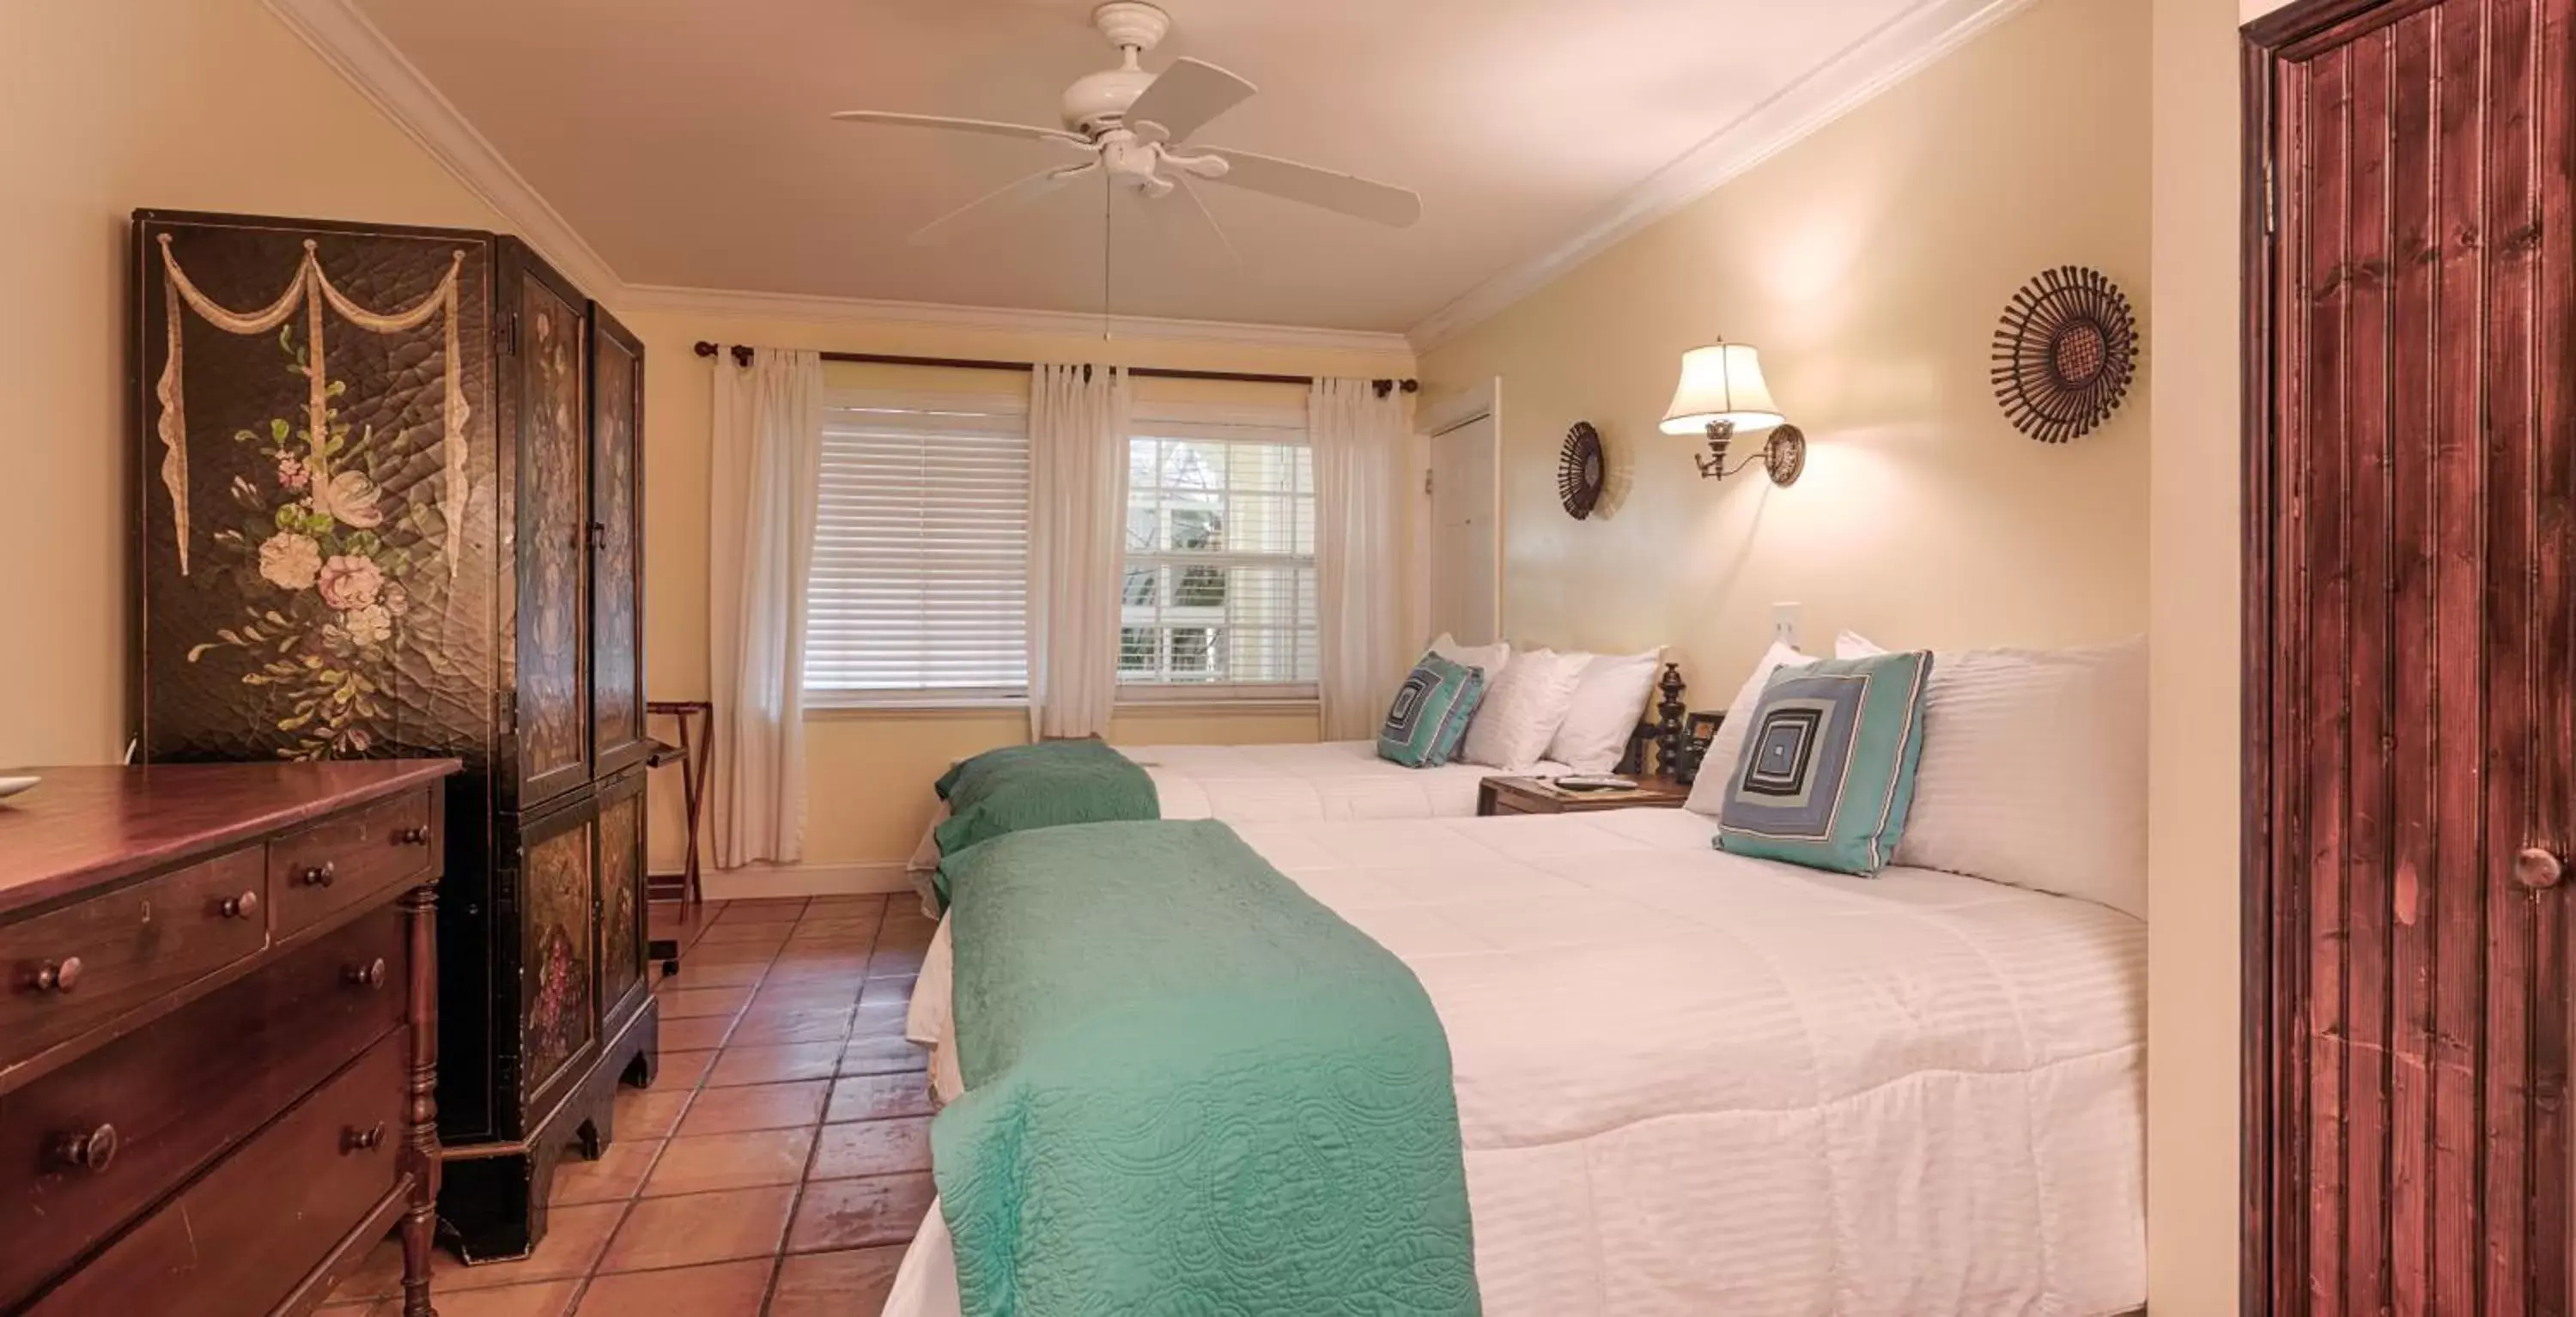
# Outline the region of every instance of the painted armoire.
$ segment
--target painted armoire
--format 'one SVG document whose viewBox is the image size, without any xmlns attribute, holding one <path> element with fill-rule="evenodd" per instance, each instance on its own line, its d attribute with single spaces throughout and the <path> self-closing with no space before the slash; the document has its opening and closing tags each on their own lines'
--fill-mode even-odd
<svg viewBox="0 0 2576 1317">
<path fill-rule="evenodd" d="M 144 762 L 454 755 L 467 770 L 450 781 L 448 866 L 439 890 L 441 1219 L 469 1260 L 520 1256 L 542 1235 L 551 1173 L 567 1146 L 593 1154 L 612 1135 L 611 1102 L 618 1081 L 650 1082 L 658 1023 L 645 964 L 640 435 L 643 355 L 638 341 L 516 239 L 485 233 L 144 210 L 133 221 L 136 635 L 131 706 Z"/>
</svg>

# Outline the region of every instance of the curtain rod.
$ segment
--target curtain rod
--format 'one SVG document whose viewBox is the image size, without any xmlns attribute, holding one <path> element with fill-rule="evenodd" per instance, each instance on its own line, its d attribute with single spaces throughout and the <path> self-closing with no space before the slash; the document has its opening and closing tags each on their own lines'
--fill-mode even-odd
<svg viewBox="0 0 2576 1317">
<path fill-rule="evenodd" d="M 978 359 L 839 352 L 822 352 L 821 360 L 839 362 L 1029 372 L 1033 363 Z M 1315 381 L 1312 375 L 1271 374 L 1142 367 L 1130 367 L 1127 372 L 1133 377 L 1309 385 Z M 1381 397 L 1397 387 L 1407 394 L 1419 392 L 1417 379 L 1380 379 L 1372 381 Z M 732 345 L 731 353 L 737 366 L 749 366 L 754 350 L 750 345 Z M 697 356 L 713 358 L 721 350 L 718 344 L 701 340 L 694 345 Z"/>
</svg>

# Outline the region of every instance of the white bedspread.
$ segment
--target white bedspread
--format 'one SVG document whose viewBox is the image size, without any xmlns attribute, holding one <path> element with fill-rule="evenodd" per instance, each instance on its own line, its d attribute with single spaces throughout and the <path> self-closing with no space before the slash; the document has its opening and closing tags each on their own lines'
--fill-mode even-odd
<svg viewBox="0 0 2576 1317">
<path fill-rule="evenodd" d="M 1239 832 L 1286 874 L 1408 963 L 1427 989 L 1451 1042 L 1484 1308 L 1492 1315 L 2094 1313 L 2132 1310 L 2144 1301 L 2143 1146 L 2144 924 L 2100 905 L 1911 869 L 1851 879 L 1712 852 L 1709 821 L 1680 811 L 1632 810 L 1585 815 L 1311 825 L 1241 824 Z M 956 1304 L 946 1230 L 934 1219 L 908 1256 L 889 1317 L 950 1317 Z M 945 1037 L 946 964 L 922 975 L 913 1023 L 924 1037 Z"/>
<path fill-rule="evenodd" d="M 1413 769 L 1378 757 L 1373 741 L 1226 746 L 1192 745 L 1117 747 L 1120 752 L 1146 768 L 1160 796 L 1163 819 L 1217 818 L 1234 824 L 1355 819 L 1410 819 L 1474 816 L 1480 781 L 1503 770 L 1456 762 L 1437 768 Z M 1572 771 L 1561 764 L 1543 763 L 1528 770 L 1532 774 L 1555 775 Z"/>
<path fill-rule="evenodd" d="M 1502 769 L 1456 762 L 1436 768 L 1411 769 L 1380 758 L 1370 740 L 1239 746 L 1189 745 L 1112 747 L 1144 767 L 1157 789 L 1161 818 L 1255 823 L 1357 819 L 1468 817 L 1476 815 L 1480 782 Z M 935 829 L 949 816 L 945 804 L 935 801 L 932 818 L 907 865 L 927 908 L 934 908 L 927 877 L 940 860 Z M 1526 771 L 1529 775 L 1554 776 L 1572 772 L 1566 765 L 1544 760 Z"/>
</svg>

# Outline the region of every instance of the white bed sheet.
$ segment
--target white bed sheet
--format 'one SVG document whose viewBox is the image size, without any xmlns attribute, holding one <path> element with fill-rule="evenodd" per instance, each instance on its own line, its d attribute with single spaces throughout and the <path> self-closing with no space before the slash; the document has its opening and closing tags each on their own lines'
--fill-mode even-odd
<svg viewBox="0 0 2576 1317">
<path fill-rule="evenodd" d="M 1379 757 L 1372 740 L 1235 746 L 1191 745 L 1112 747 L 1144 767 L 1156 786 L 1162 819 L 1212 819 L 1244 823 L 1475 816 L 1480 782 L 1504 770 L 1456 761 L 1436 768 L 1411 769 Z M 926 875 L 938 866 L 936 828 L 948 816 L 944 803 L 935 803 L 933 817 L 907 866 L 927 905 L 933 905 Z M 1553 776 L 1573 772 L 1563 764 L 1544 760 L 1526 771 L 1528 775 Z"/>
<path fill-rule="evenodd" d="M 1272 863 L 1410 965 L 1426 988 L 1450 1039 L 1484 1308 L 1490 1314 L 2101 1313 L 2130 1311 L 2144 1302 L 2143 1136 L 2145 924 L 2106 907 L 1947 874 L 1897 869 L 1867 880 L 1715 853 L 1708 820 L 1681 811 L 1631 810 L 1583 815 L 1238 827 Z M 907 1258 L 888 1317 L 952 1317 L 957 1301 L 945 1227 L 933 1220 Z M 948 967 L 942 940 L 916 989 L 914 1032 L 945 1041 Z M 953 1092 L 956 1070 L 943 1045 L 938 1077 Z"/>
<path fill-rule="evenodd" d="M 1160 796 L 1163 819 L 1213 818 L 1233 823 L 1464 817 L 1476 815 L 1479 783 L 1504 770 L 1458 762 L 1432 768 L 1409 768 L 1378 757 L 1374 741 L 1225 746 L 1195 745 L 1116 747 L 1146 769 Z M 1525 771 L 1536 776 L 1572 772 L 1560 763 L 1544 762 Z"/>
</svg>

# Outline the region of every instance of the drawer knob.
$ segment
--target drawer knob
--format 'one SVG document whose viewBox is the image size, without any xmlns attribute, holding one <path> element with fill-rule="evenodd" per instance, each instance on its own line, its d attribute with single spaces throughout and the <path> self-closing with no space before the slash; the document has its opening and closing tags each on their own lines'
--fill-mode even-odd
<svg viewBox="0 0 2576 1317">
<path fill-rule="evenodd" d="M 336 881 L 336 869 L 333 862 L 325 861 L 318 864 L 306 866 L 298 875 L 300 883 L 307 886 L 328 888 Z"/>
<path fill-rule="evenodd" d="M 343 1153 L 376 1149 L 382 1144 L 386 1127 L 380 1122 L 362 1130 L 354 1127 L 345 1128 L 342 1137 Z"/>
<path fill-rule="evenodd" d="M 64 1134 L 56 1137 L 52 1151 L 57 1163 L 65 1167 L 99 1173 L 108 1169 L 119 1147 L 119 1137 L 113 1125 L 103 1124 L 87 1134 Z"/>
<path fill-rule="evenodd" d="M 261 901 L 257 891 L 246 891 L 238 895 L 223 899 L 218 906 L 219 913 L 227 919 L 248 919 L 256 916 L 261 906 Z"/>
<path fill-rule="evenodd" d="M 83 962 L 77 957 L 67 957 L 58 962 L 47 961 L 39 965 L 29 980 L 30 985 L 37 993 L 67 994 L 75 989 L 83 973 Z"/>
<path fill-rule="evenodd" d="M 2563 872 L 2562 861 L 2547 849 L 2532 847 L 2521 851 L 2515 859 L 2513 871 L 2515 880 L 2526 889 L 2535 891 L 2553 887 L 2560 882 Z"/>
<path fill-rule="evenodd" d="M 408 826 L 394 831 L 391 836 L 393 844 L 403 846 L 426 846 L 430 839 L 429 829 L 424 826 Z"/>
<path fill-rule="evenodd" d="M 349 966 L 345 971 L 347 982 L 354 986 L 370 989 L 380 988 L 387 980 L 388 968 L 386 960 L 378 956 L 370 964 Z"/>
</svg>

